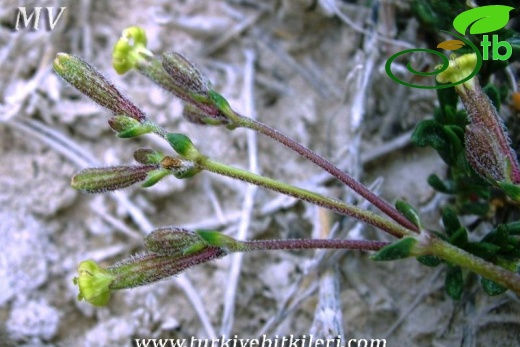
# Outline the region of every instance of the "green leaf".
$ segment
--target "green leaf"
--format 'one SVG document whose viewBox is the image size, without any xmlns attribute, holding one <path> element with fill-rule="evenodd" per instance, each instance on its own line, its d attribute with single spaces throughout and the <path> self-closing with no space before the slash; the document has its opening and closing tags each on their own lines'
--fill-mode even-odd
<svg viewBox="0 0 520 347">
<path fill-rule="evenodd" d="M 500 246 L 491 243 L 480 241 L 482 242 L 478 242 L 470 243 L 464 248 L 469 252 L 477 256 L 486 260 L 492 260 L 495 255 L 500 251 Z"/>
<path fill-rule="evenodd" d="M 512 183 L 504 182 L 498 182 L 498 184 L 501 190 L 509 197 L 514 200 L 518 202 L 520 202 L 520 186 Z"/>
<path fill-rule="evenodd" d="M 512 250 L 516 247 L 520 240 L 510 235 L 510 230 L 506 224 L 502 224 L 497 226 L 494 230 L 488 233 L 482 240 L 487 243 L 490 243 L 501 247 L 501 252 L 507 252 Z"/>
<path fill-rule="evenodd" d="M 461 298 L 464 288 L 464 282 L 461 269 L 459 266 L 455 266 L 448 264 L 446 277 L 445 280 L 445 291 L 452 299 L 457 300 Z"/>
<path fill-rule="evenodd" d="M 420 218 L 416 210 L 410 205 L 406 202 L 398 199 L 395 204 L 396 209 L 407 219 L 415 225 L 421 228 L 421 225 Z"/>
<path fill-rule="evenodd" d="M 457 111 L 456 108 L 450 105 L 446 105 L 444 108 L 445 117 L 445 121 L 444 124 L 447 125 L 454 124 L 454 123 L 456 119 L 456 115 Z"/>
<path fill-rule="evenodd" d="M 501 100 L 500 93 L 497 87 L 493 84 L 489 83 L 483 89 L 485 93 L 489 98 L 497 110 L 498 111 L 500 111 L 501 104 Z"/>
<path fill-rule="evenodd" d="M 157 170 L 150 171 L 147 176 L 145 180 L 141 185 L 143 188 L 147 188 L 152 186 L 159 182 L 161 179 L 171 174 L 171 171 L 164 169 L 155 169 Z"/>
<path fill-rule="evenodd" d="M 514 7 L 499 5 L 491 5 L 489 6 L 484 6 L 478 7 L 465 11 L 457 16 L 453 21 L 454 28 L 462 35 L 466 35 L 466 29 L 471 26 L 469 34 L 484 34 L 498 30 L 506 26 L 509 20 L 509 12 L 514 9 Z"/>
<path fill-rule="evenodd" d="M 443 152 L 440 151 L 441 157 L 444 151 L 446 151 L 445 156 L 449 158 L 453 164 L 457 163 L 458 158 L 459 158 L 461 153 L 463 153 L 464 131 L 460 127 L 453 125 L 447 125 L 442 128 L 448 138 L 448 142 L 450 146 L 447 148 L 442 148 Z"/>
<path fill-rule="evenodd" d="M 451 236 L 462 227 L 459 221 L 456 213 L 453 209 L 448 206 L 447 206 L 443 209 L 442 214 L 442 219 L 445 229 L 447 236 Z"/>
<path fill-rule="evenodd" d="M 520 235 L 520 221 L 515 221 L 517 222 L 513 222 L 503 225 L 507 230 L 509 235 Z M 500 229 L 500 226 L 499 227 Z"/>
<path fill-rule="evenodd" d="M 445 126 L 444 125 L 445 132 L 446 130 L 451 138 L 452 136 L 452 143 L 454 143 L 457 147 L 457 151 L 462 151 L 462 144 L 464 141 L 464 128 L 457 125 L 450 124 Z"/>
<path fill-rule="evenodd" d="M 431 267 L 435 267 L 442 263 L 442 259 L 439 258 L 431 255 L 426 255 L 424 256 L 420 256 L 416 258 L 420 263 L 426 266 Z"/>
<path fill-rule="evenodd" d="M 449 180 L 445 181 L 441 179 L 435 174 L 431 174 L 427 179 L 428 184 L 433 188 L 438 191 L 442 193 L 449 194 L 454 194 L 455 192 L 455 186 L 454 182 Z"/>
<path fill-rule="evenodd" d="M 520 55 L 520 35 L 516 34 L 514 36 L 510 37 L 506 40 L 511 46 L 512 48 L 512 53 L 513 51 L 511 58 L 508 60 L 511 62 L 516 61 L 519 59 Z"/>
<path fill-rule="evenodd" d="M 490 207 L 488 203 L 482 202 L 464 202 L 466 203 L 462 203 L 459 207 L 459 210 L 461 214 L 467 214 L 472 215 L 485 216 L 488 212 Z"/>
<path fill-rule="evenodd" d="M 487 294 L 491 296 L 499 295 L 507 291 L 507 288 L 490 280 L 486 278 L 482 277 L 481 279 L 481 283 L 482 287 L 486 293 Z"/>
<path fill-rule="evenodd" d="M 421 21 L 425 23 L 429 26 L 437 26 L 438 22 L 438 17 L 435 13 L 428 1 L 422 0 L 412 1 L 412 8 L 415 14 Z"/>
<path fill-rule="evenodd" d="M 410 237 L 406 237 L 394 243 L 384 247 L 373 255 L 372 259 L 376 261 L 386 261 L 406 258 L 412 256 L 413 254 L 412 252 L 415 245 L 418 241 L 414 238 Z"/>
<path fill-rule="evenodd" d="M 420 147 L 424 147 L 429 146 L 436 148 L 441 146 L 445 144 L 444 137 L 440 136 L 443 134 L 442 125 L 435 120 L 427 119 L 429 120 L 424 120 L 418 123 L 412 135 L 411 139 L 412 143 Z"/>
<path fill-rule="evenodd" d="M 438 100 L 440 109 L 446 114 L 446 108 L 448 107 L 456 110 L 459 97 L 454 88 L 441 88 L 436 90 Z"/>
<path fill-rule="evenodd" d="M 455 113 L 455 117 L 454 124 L 458 125 L 461 129 L 464 129 L 468 122 L 467 112 L 464 110 L 459 110 Z"/>
<path fill-rule="evenodd" d="M 460 228 L 453 232 L 451 236 L 449 238 L 449 242 L 454 245 L 461 248 L 465 248 L 465 247 L 468 243 L 468 237 L 466 229 L 464 227 L 460 227 Z"/>
<path fill-rule="evenodd" d="M 442 125 L 434 120 L 424 120 L 417 125 L 412 135 L 411 141 L 416 145 L 422 147 L 429 146 L 437 150 L 442 159 L 449 165 L 455 164 L 458 156 L 462 150 L 462 144 L 458 136 L 450 127 Z"/>
</svg>

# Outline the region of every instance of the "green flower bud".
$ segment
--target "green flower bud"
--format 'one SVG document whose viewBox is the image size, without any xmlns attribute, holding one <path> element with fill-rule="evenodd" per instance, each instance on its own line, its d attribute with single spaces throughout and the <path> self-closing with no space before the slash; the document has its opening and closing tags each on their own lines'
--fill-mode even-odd
<svg viewBox="0 0 520 347">
<path fill-rule="evenodd" d="M 182 114 L 184 118 L 190 122 L 195 124 L 206 125 L 213 125 L 217 126 L 222 125 L 230 125 L 231 123 L 230 119 L 219 112 L 216 114 L 208 114 L 204 112 L 201 108 L 196 106 L 192 104 L 186 104 L 183 109 L 183 113 Z"/>
<path fill-rule="evenodd" d="M 71 186 L 75 189 L 87 193 L 99 193 L 116 190 L 127 187 L 138 182 L 143 181 L 147 178 L 149 172 L 159 167 L 156 165 L 145 165 L 141 166 L 120 166 L 101 168 L 90 168 L 82 170 L 72 177 Z"/>
<path fill-rule="evenodd" d="M 136 67 L 138 63 L 154 55 L 146 48 L 147 42 L 146 34 L 143 28 L 137 27 L 130 27 L 122 31 L 122 36 L 114 46 L 112 57 L 112 64 L 117 73 L 123 74 Z"/>
<path fill-rule="evenodd" d="M 201 230 L 197 230 L 196 232 L 198 236 L 206 242 L 210 246 L 218 247 L 223 249 L 229 252 L 244 251 L 248 248 L 244 246 L 243 247 L 242 243 L 229 236 L 217 231 Z"/>
<path fill-rule="evenodd" d="M 108 121 L 109 125 L 114 131 L 118 133 L 127 131 L 131 129 L 140 125 L 141 123 L 133 118 L 123 115 L 118 115 L 111 117 Z"/>
<path fill-rule="evenodd" d="M 496 109 L 480 86 L 477 79 L 474 77 L 463 83 L 455 86 L 455 89 L 459 95 L 466 109 L 470 123 L 466 128 L 465 135 L 465 152 L 469 163 L 476 172 L 496 185 L 502 182 L 520 183 L 520 167 L 515 153 L 510 146 L 511 142 L 504 125 Z M 436 77 L 440 83 L 450 82 L 454 83 L 467 77 L 473 72 L 477 63 L 476 53 L 463 55 L 450 61 L 450 67 Z"/>
<path fill-rule="evenodd" d="M 209 82 L 191 62 L 179 53 L 167 53 L 162 55 L 162 64 L 164 68 L 172 78 L 173 82 L 177 85 L 178 88 L 194 96 L 194 97 L 199 96 L 206 98 L 207 94 L 211 87 Z"/>
<path fill-rule="evenodd" d="M 508 166 L 504 156 L 501 152 L 496 140 L 488 129 L 474 124 L 470 124 L 466 128 L 464 136 L 465 140 L 465 146 L 466 156 L 471 166 L 480 176 L 493 182 L 497 182 L 505 180 L 508 174 Z"/>
<path fill-rule="evenodd" d="M 87 63 L 78 57 L 64 53 L 58 53 L 54 61 L 53 66 L 56 73 L 78 90 L 100 105 L 110 110 L 115 114 L 121 115 L 122 114 L 141 122 L 147 118 L 144 113 L 126 98 L 99 72 Z"/>
<path fill-rule="evenodd" d="M 88 260 L 80 263 L 78 270 L 78 276 L 73 279 L 74 284 L 79 286 L 78 300 L 84 300 L 95 306 L 105 306 L 109 301 L 111 294 L 110 286 L 115 277 L 109 271 L 102 269 L 92 260 Z"/>
<path fill-rule="evenodd" d="M 120 289 L 126 289 L 148 284 L 176 275 L 188 268 L 203 263 L 219 258 L 225 255 L 224 251 L 215 247 L 205 247 L 199 251 L 188 254 L 176 256 L 163 255 L 146 252 L 141 254 L 135 255 L 128 259 L 115 264 L 115 265 L 106 269 L 115 276 L 110 286 L 111 290 Z"/>
<path fill-rule="evenodd" d="M 174 150 L 182 157 L 188 160 L 195 161 L 201 157 L 201 155 L 188 137 L 182 134 L 174 133 L 169 133 L 165 136 L 167 140 Z"/>
<path fill-rule="evenodd" d="M 123 115 L 116 115 L 109 119 L 108 123 L 113 130 L 117 133 L 117 137 L 122 138 L 130 138 L 140 136 L 151 132 L 154 130 L 155 124 L 144 121 L 145 122 L 140 122 L 130 117 Z"/>
<path fill-rule="evenodd" d="M 163 153 L 162 152 L 147 148 L 142 148 L 144 149 L 139 149 L 134 152 L 134 158 L 138 163 L 147 165 L 152 164 L 159 164 L 164 157 L 165 157 Z"/>
<path fill-rule="evenodd" d="M 216 247 L 201 247 L 200 249 L 190 252 L 182 254 L 178 253 L 171 255 L 165 255 L 147 252 L 135 255 L 131 257 L 105 269 L 100 269 L 98 265 L 93 261 L 89 260 L 81 263 L 78 270 L 79 277 L 74 278 L 74 283 L 79 286 L 80 292 L 78 296 L 78 300 L 84 300 L 96 306 L 103 306 L 107 304 L 112 291 L 131 288 L 152 283 L 178 274 L 190 267 L 216 259 L 226 255 L 225 251 Z"/>
<path fill-rule="evenodd" d="M 152 252 L 164 255 L 177 256 L 191 254 L 199 251 L 208 246 L 204 241 L 197 233 L 184 229 L 172 227 L 166 227 L 155 230 L 144 238 L 146 248 Z"/>
</svg>

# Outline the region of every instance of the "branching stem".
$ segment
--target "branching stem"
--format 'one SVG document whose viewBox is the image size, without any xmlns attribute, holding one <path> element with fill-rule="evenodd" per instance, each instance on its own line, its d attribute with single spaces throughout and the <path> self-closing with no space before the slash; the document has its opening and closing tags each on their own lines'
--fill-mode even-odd
<svg viewBox="0 0 520 347">
<path fill-rule="evenodd" d="M 278 131 L 258 121 L 250 119 L 241 115 L 235 114 L 235 118 L 238 122 L 238 126 L 254 130 L 277 141 L 298 153 L 307 159 L 311 161 L 325 170 L 340 181 L 352 189 L 370 202 L 391 218 L 402 226 L 415 232 L 419 232 L 417 226 L 410 222 L 393 207 L 384 200 L 378 196 L 352 177 L 318 154 L 289 137 Z"/>
</svg>

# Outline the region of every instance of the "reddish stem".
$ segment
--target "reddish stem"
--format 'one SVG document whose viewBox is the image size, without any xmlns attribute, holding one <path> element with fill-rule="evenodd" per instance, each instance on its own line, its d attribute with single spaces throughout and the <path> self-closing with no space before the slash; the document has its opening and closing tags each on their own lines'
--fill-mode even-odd
<svg viewBox="0 0 520 347">
<path fill-rule="evenodd" d="M 404 227 L 415 232 L 419 232 L 419 228 L 408 220 L 393 207 L 384 200 L 365 187 L 365 186 L 321 156 L 292 139 L 276 130 L 262 123 L 237 114 L 239 121 L 239 125 L 259 132 L 283 144 L 319 166 L 373 204 L 388 216 Z"/>
<path fill-rule="evenodd" d="M 391 243 L 385 242 L 362 240 L 347 240 L 325 239 L 289 239 L 287 240 L 265 240 L 243 241 L 241 243 L 246 249 L 246 251 L 262 250 L 284 250 L 307 249 L 343 249 L 354 250 L 377 251 Z"/>
</svg>

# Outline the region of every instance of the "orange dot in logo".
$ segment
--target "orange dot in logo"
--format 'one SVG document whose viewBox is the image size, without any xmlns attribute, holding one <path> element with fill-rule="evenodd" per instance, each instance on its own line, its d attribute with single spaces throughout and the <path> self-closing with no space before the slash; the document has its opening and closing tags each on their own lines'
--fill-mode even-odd
<svg viewBox="0 0 520 347">
<path fill-rule="evenodd" d="M 448 40 L 443 42 L 442 42 L 437 45 L 437 48 L 439 48 L 447 50 L 457 50 L 461 48 L 465 45 L 463 41 L 457 40 Z"/>
<path fill-rule="evenodd" d="M 515 92 L 512 94 L 511 101 L 511 105 L 516 111 L 520 111 L 520 92 Z"/>
</svg>

